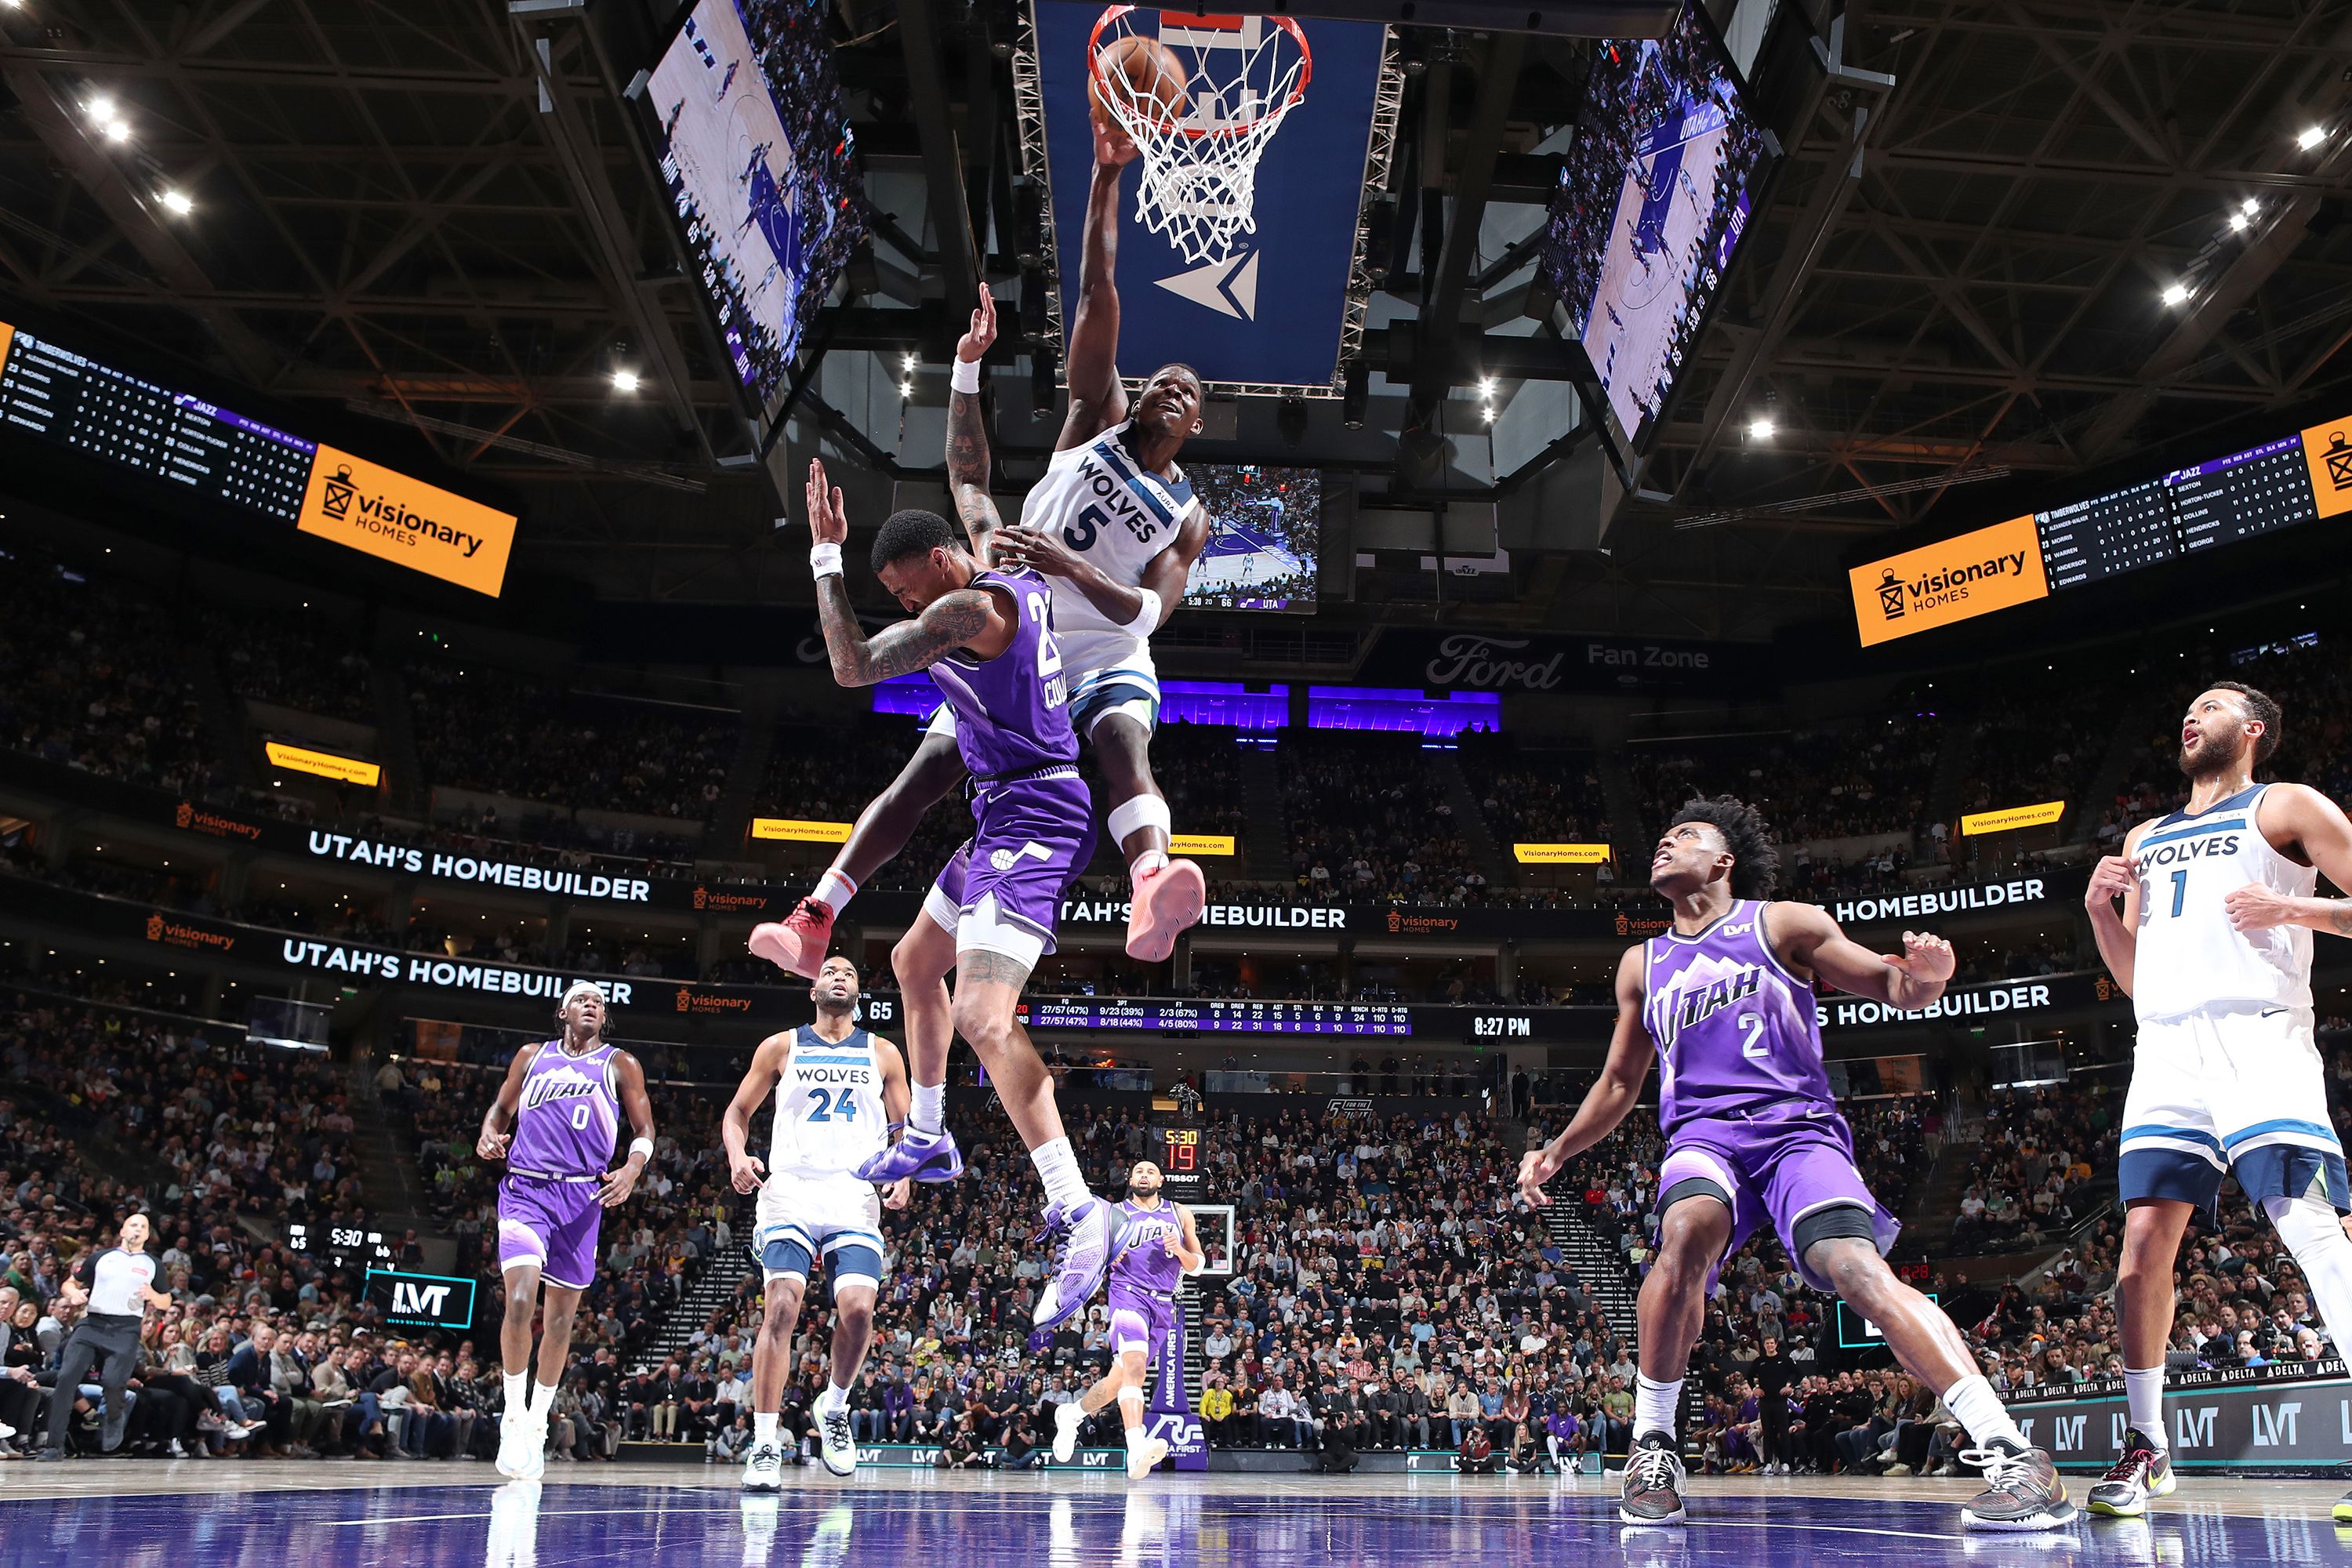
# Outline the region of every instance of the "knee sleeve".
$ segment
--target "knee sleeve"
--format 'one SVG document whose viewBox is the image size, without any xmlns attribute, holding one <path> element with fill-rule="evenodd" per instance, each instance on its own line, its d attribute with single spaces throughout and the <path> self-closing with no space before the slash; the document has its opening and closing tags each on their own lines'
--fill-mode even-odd
<svg viewBox="0 0 2352 1568">
<path fill-rule="evenodd" d="M 1108 813 L 1107 825 L 1114 842 L 1119 842 L 1139 828 L 1155 826 L 1164 832 L 1171 831 L 1172 817 L 1165 798 L 1150 795 L 1140 795 Z"/>
<path fill-rule="evenodd" d="M 1131 1405 L 1139 1413 L 1146 1402 L 1146 1394 L 1140 1386 L 1126 1385 L 1119 1390 L 1117 1396 L 1118 1403 L 1124 1407 Z"/>
</svg>

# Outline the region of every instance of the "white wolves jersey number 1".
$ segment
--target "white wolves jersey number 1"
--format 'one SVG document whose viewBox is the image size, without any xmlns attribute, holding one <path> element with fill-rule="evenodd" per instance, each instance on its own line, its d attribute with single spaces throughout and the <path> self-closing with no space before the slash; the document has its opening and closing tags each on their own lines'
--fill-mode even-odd
<svg viewBox="0 0 2352 1568">
<path fill-rule="evenodd" d="M 2136 854 L 2140 902 L 2133 994 L 2137 1018 L 2146 1021 L 2246 1005 L 2309 1010 L 2312 931 L 2298 925 L 2243 933 L 2231 928 L 2224 901 L 2228 894 L 2252 882 L 2293 897 L 2310 897 L 2316 885 L 2315 868 L 2294 864 L 2272 847 L 2259 828 L 2257 816 L 2267 785 L 2255 785 L 2194 815 L 2177 810 L 2155 823 L 2140 837 Z"/>
<path fill-rule="evenodd" d="M 1119 584 L 1137 586 L 1150 561 L 1171 545 L 1186 519 L 1202 506 L 1179 468 L 1165 479 L 1139 466 L 1121 438 L 1129 424 L 1122 421 L 1085 445 L 1054 453 L 1046 474 L 1024 498 L 1021 517 L 1024 525 L 1058 532 L 1065 544 Z M 1053 579 L 1057 587 L 1053 605 L 1055 623 L 1060 631 L 1121 630 L 1065 580 Z"/>
<path fill-rule="evenodd" d="M 888 1133 L 883 1099 L 883 1078 L 870 1034 L 860 1028 L 840 1042 L 827 1041 L 805 1026 L 797 1029 L 777 1090 L 769 1169 L 809 1177 L 848 1173 L 883 1151 Z"/>
</svg>

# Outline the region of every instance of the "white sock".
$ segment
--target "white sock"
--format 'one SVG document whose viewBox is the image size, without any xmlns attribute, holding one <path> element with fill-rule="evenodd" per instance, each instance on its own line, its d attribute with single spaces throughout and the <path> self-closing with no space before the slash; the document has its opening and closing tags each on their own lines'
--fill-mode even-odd
<svg viewBox="0 0 2352 1568">
<path fill-rule="evenodd" d="M 1980 1447 L 1998 1441 L 2023 1451 L 2032 1447 L 2000 1402 L 2000 1397 L 1984 1376 L 1972 1373 L 1944 1392 L 1942 1397 L 1947 1406 L 1967 1430 L 1972 1441 Z"/>
<path fill-rule="evenodd" d="M 2309 1298 L 2324 1320 L 2327 1335 L 2338 1355 L 2352 1353 L 2352 1237 L 2347 1237 L 2331 1205 L 2315 1199 L 2271 1197 L 2262 1205 L 2304 1272 Z"/>
<path fill-rule="evenodd" d="M 1670 1382 L 1656 1382 L 1637 1372 L 1637 1379 L 1633 1434 L 1636 1440 L 1651 1433 L 1663 1433 L 1670 1437 L 1675 1435 L 1684 1380 L 1676 1379 Z"/>
<path fill-rule="evenodd" d="M 836 1383 L 829 1383 L 827 1388 L 820 1396 L 819 1408 L 824 1410 L 836 1410 L 845 1407 L 848 1403 L 850 1391 Z"/>
<path fill-rule="evenodd" d="M 776 1440 L 780 1412 L 755 1412 L 753 1423 L 755 1446 L 772 1445 Z"/>
<path fill-rule="evenodd" d="M 811 897 L 832 910 L 836 916 L 843 912 L 858 889 L 858 884 L 835 868 L 830 868 L 822 875 Z"/>
<path fill-rule="evenodd" d="M 2168 1446 L 2163 1415 L 2163 1389 L 2164 1367 L 2139 1370 L 2126 1368 L 2125 1374 L 2129 1425 L 2147 1437 L 2155 1449 L 2163 1452 Z"/>
<path fill-rule="evenodd" d="M 914 1131 L 935 1135 L 944 1128 L 944 1082 L 937 1085 L 913 1084 L 911 1088 L 908 1119 L 909 1125 Z"/>
<path fill-rule="evenodd" d="M 1139 884 L 1143 878 L 1169 865 L 1171 858 L 1166 852 L 1159 850 L 1147 850 L 1137 858 L 1129 866 L 1131 885 Z"/>
<path fill-rule="evenodd" d="M 528 1373 L 502 1373 L 504 1400 L 507 1412 L 520 1415 L 526 1408 Z"/>
<path fill-rule="evenodd" d="M 534 1417 L 543 1422 L 551 1417 L 553 1400 L 558 1391 L 556 1384 L 539 1384 L 531 1407 Z"/>
<path fill-rule="evenodd" d="M 1125 1445 L 1130 1451 L 1141 1448 L 1146 1441 L 1145 1428 L 1139 1425 L 1124 1427 Z"/>
<path fill-rule="evenodd" d="M 1029 1151 L 1051 1204 L 1066 1209 L 1084 1203 L 1091 1196 L 1067 1136 L 1063 1136 L 1050 1141 Z"/>
</svg>

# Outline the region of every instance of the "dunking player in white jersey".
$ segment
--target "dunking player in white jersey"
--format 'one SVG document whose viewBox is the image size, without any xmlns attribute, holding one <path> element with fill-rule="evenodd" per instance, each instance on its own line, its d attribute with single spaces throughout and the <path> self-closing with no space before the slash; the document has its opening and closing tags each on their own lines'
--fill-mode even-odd
<svg viewBox="0 0 2352 1568">
<path fill-rule="evenodd" d="M 1114 274 L 1121 173 L 1137 150 L 1099 117 L 1067 371 L 1070 404 L 1046 476 L 1027 495 L 1019 525 L 1000 529 L 989 496 L 991 460 L 980 393 L 980 363 L 995 338 L 994 304 L 983 284 L 969 332 L 959 343 L 949 415 L 947 464 L 957 510 L 983 564 L 1032 567 L 1054 581 L 1054 626 L 1066 662 L 1073 726 L 1096 752 L 1107 794 L 1108 825 L 1129 867 L 1133 891 L 1126 950 L 1145 963 L 1166 961 L 1180 932 L 1200 917 L 1205 879 L 1193 862 L 1169 859 L 1171 816 L 1150 771 L 1149 751 L 1160 694 L 1148 640 L 1181 602 L 1190 570 L 1209 542 L 1209 517 L 1174 459 L 1186 439 L 1200 431 L 1201 379 L 1187 364 L 1162 365 L 1131 401 L 1115 366 L 1120 309 Z M 865 810 L 832 867 L 784 921 L 761 924 L 751 937 L 751 951 L 793 973 L 813 975 L 829 943 L 833 923 L 861 884 L 904 847 L 925 815 L 963 777 L 950 712 L 942 708 L 908 766 Z"/>
<path fill-rule="evenodd" d="M 723 1118 L 722 1137 L 737 1192 L 759 1191 L 754 1244 L 764 1269 L 766 1310 L 753 1354 L 754 1437 L 741 1485 L 746 1492 L 780 1492 L 783 1454 L 777 1431 L 783 1384 L 791 1367 L 792 1338 L 811 1272 L 820 1261 L 831 1277 L 835 1318 L 831 1353 L 832 1383 L 815 1404 L 821 1458 L 833 1474 L 850 1476 L 858 1463 L 847 1398 L 867 1352 L 883 1259 L 880 1207 L 904 1208 L 910 1184 L 902 1178 L 883 1194 L 851 1173 L 886 1148 L 891 1128 L 903 1121 L 908 1103 L 907 1074 L 898 1047 L 855 1025 L 860 974 L 851 960 L 838 954 L 824 962 L 810 992 L 817 1021 L 763 1040 Z M 777 1092 L 771 1150 L 766 1164 L 747 1151 L 751 1117 L 772 1089 Z"/>
<path fill-rule="evenodd" d="M 2175 1306 L 2174 1262 L 2188 1223 L 2200 1209 L 2211 1217 L 2225 1173 L 2264 1211 L 2294 1255 L 2339 1354 L 2352 1352 L 2352 1247 L 2339 1218 L 2352 1207 L 2343 1149 L 2329 1121 L 2309 983 L 2313 930 L 2352 937 L 2352 901 L 2314 898 L 2316 876 L 2352 888 L 2352 821 L 2328 798 L 2300 784 L 2255 784 L 2252 773 L 2283 740 L 2281 707 L 2262 691 L 2222 680 L 2194 698 L 2182 721 L 2179 764 L 2191 787 L 2185 807 L 2136 827 L 2095 869 L 2085 897 L 2102 960 L 2134 1001 L 2139 1031 L 2121 1135 L 2119 1188 L 2127 1211 L 2117 1290 L 2129 1421 L 2121 1458 L 2088 1499 L 2093 1512 L 2135 1518 L 2175 1486 L 2162 1413 L 2162 1378 Z M 2352 1495 L 2336 1504 L 2335 1518 L 2352 1522 Z"/>
</svg>

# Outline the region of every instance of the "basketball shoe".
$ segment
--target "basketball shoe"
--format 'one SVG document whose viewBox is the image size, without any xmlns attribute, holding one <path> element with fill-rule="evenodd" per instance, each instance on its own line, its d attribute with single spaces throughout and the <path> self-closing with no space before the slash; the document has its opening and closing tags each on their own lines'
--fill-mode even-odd
<svg viewBox="0 0 2352 1568">
<path fill-rule="evenodd" d="M 857 1468 L 859 1458 L 854 1434 L 851 1411 L 846 1400 L 832 1404 L 829 1392 L 819 1396 L 814 1412 L 817 1418 L 820 1458 L 827 1470 L 838 1477 L 850 1477 Z"/>
<path fill-rule="evenodd" d="M 1074 1398 L 1057 1405 L 1055 1415 L 1055 1429 L 1051 1451 L 1054 1462 L 1066 1464 L 1073 1460 L 1078 1435 L 1086 1416 L 1078 1400 Z"/>
<path fill-rule="evenodd" d="M 835 918 L 834 909 L 813 898 L 803 898 L 782 922 L 762 922 L 755 927 L 748 941 L 749 951 L 788 972 L 815 979 L 826 954 Z"/>
<path fill-rule="evenodd" d="M 1101 1285 L 1113 1258 L 1120 1226 L 1118 1207 L 1089 1194 L 1083 1204 L 1048 1210 L 1045 1239 L 1058 1238 L 1052 1271 L 1040 1295 L 1034 1313 L 1033 1329 L 1036 1334 L 1047 1334 L 1084 1308 Z"/>
<path fill-rule="evenodd" d="M 1145 1479 L 1168 1457 L 1169 1445 L 1164 1439 L 1145 1436 L 1142 1426 L 1127 1429 L 1126 1443 L 1128 1452 L 1127 1471 L 1129 1479 L 1138 1480 Z"/>
<path fill-rule="evenodd" d="M 2126 1430 L 2122 1456 L 2102 1479 L 2091 1488 L 2086 1500 L 2090 1512 L 2117 1518 L 2136 1518 L 2143 1516 L 2151 1499 L 2170 1495 L 2178 1487 L 2168 1451 L 2155 1448 L 2137 1427 Z"/>
<path fill-rule="evenodd" d="M 1999 1440 L 1981 1448 L 1964 1450 L 1958 1455 L 1963 1463 L 1981 1467 L 1987 1489 L 1963 1506 L 1960 1519 L 1965 1528 L 1986 1531 L 2034 1531 L 2059 1529 L 2079 1519 L 2079 1512 L 2068 1498 L 2051 1455 L 2038 1448 L 2019 1449 Z"/>
<path fill-rule="evenodd" d="M 922 1183 L 944 1183 L 955 1180 L 963 1173 L 964 1165 L 952 1135 L 944 1130 L 928 1134 L 909 1125 L 899 1139 L 857 1167 L 854 1174 L 857 1180 L 886 1185 L 906 1177 Z"/>
<path fill-rule="evenodd" d="M 1621 1521 L 1629 1525 L 1674 1525 L 1687 1521 L 1680 1489 L 1687 1477 L 1674 1436 L 1661 1432 L 1650 1432 L 1637 1438 L 1624 1471 L 1619 1510 Z"/>
<path fill-rule="evenodd" d="M 1184 859 L 1173 859 L 1135 879 L 1126 949 L 1129 956 L 1142 962 L 1158 963 L 1171 957 L 1177 936 L 1199 920 L 1205 901 L 1205 877 L 1196 863 Z"/>
<path fill-rule="evenodd" d="M 747 1457 L 742 1475 L 741 1490 L 752 1494 L 772 1494 L 781 1492 L 782 1483 L 783 1456 L 781 1447 L 773 1441 L 755 1444 Z"/>
</svg>

